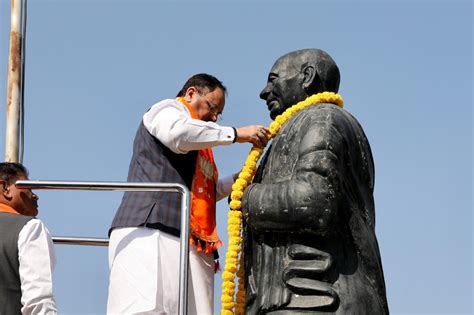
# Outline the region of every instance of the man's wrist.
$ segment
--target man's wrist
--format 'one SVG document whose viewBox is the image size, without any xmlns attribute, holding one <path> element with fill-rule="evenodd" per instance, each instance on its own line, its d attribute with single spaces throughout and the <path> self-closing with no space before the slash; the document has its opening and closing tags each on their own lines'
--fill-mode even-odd
<svg viewBox="0 0 474 315">
<path fill-rule="evenodd" d="M 232 127 L 234 132 L 234 138 L 232 143 L 235 143 L 237 140 L 237 131 L 235 127 Z"/>
</svg>

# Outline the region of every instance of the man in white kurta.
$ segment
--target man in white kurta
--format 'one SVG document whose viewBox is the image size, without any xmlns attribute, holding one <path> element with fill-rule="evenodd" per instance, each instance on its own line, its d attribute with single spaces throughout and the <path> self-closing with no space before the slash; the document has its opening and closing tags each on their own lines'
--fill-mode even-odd
<svg viewBox="0 0 474 315">
<path fill-rule="evenodd" d="M 0 314 L 57 314 L 56 303 L 53 294 L 52 274 L 54 269 L 56 260 L 53 243 L 49 232 L 41 220 L 35 218 L 38 212 L 38 196 L 28 189 L 18 189 L 15 185 L 16 180 L 23 180 L 28 179 L 28 171 L 24 166 L 18 163 L 0 163 L 0 248 L 1 255 L 0 260 Z"/>
</svg>

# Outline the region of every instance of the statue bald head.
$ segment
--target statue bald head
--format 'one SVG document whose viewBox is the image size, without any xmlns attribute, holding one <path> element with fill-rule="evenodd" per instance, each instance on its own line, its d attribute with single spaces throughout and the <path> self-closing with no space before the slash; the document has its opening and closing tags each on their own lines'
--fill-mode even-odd
<svg viewBox="0 0 474 315">
<path fill-rule="evenodd" d="M 314 94 L 325 91 L 338 92 L 340 77 L 339 70 L 333 59 L 325 52 L 319 49 L 304 49 L 291 52 L 280 57 L 274 64 L 269 74 L 267 84 L 260 94 L 260 97 L 266 101 L 272 119 L 283 112 L 287 108 L 301 101 Z"/>
</svg>

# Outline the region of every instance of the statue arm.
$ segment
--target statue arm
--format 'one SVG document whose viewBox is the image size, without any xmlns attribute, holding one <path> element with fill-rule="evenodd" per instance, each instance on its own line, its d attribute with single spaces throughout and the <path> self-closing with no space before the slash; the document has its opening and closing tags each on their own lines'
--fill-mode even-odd
<svg viewBox="0 0 474 315">
<path fill-rule="evenodd" d="M 342 136 L 329 119 L 319 119 L 313 125 L 306 129 L 299 147 L 298 157 L 292 177 L 285 181 L 264 184 L 254 183 L 246 190 L 244 198 L 244 210 L 246 214 L 248 224 L 253 228 L 259 230 L 277 230 L 300 229 L 323 232 L 332 226 L 337 210 L 340 173 L 338 169 L 339 158 L 342 145 Z"/>
</svg>

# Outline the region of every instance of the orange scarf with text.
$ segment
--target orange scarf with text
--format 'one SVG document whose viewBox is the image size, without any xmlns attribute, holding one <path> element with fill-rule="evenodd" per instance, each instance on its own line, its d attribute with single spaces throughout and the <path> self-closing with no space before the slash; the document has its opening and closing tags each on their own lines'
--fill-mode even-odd
<svg viewBox="0 0 474 315">
<path fill-rule="evenodd" d="M 203 251 L 209 254 L 215 253 L 218 247 L 223 245 L 217 234 L 216 217 L 216 185 L 218 178 L 218 173 L 211 148 L 198 150 L 195 172 L 193 179 L 191 190 L 190 239 L 190 243 L 195 245 L 198 252 Z M 184 104 L 191 114 L 192 119 L 199 119 L 196 112 L 187 101 L 182 98 L 178 97 L 177 100 Z"/>
</svg>

